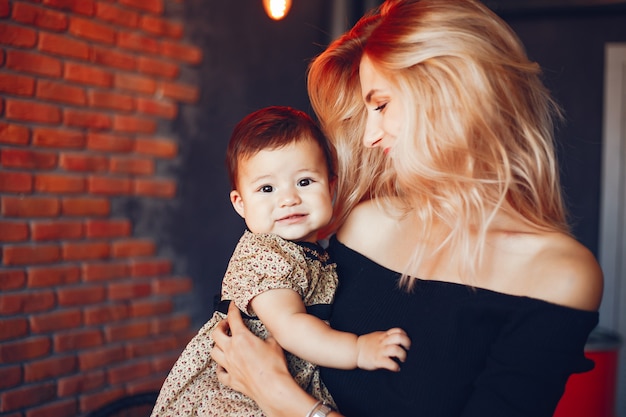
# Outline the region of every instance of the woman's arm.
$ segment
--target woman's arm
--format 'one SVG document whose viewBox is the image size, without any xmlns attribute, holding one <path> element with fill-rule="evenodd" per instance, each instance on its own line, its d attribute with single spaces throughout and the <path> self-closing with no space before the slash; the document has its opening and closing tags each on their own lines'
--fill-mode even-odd
<svg viewBox="0 0 626 417">
<path fill-rule="evenodd" d="M 357 367 L 368 370 L 385 369 L 398 372 L 400 368 L 394 357 L 404 363 L 406 357 L 406 349 L 410 349 L 410 341 L 403 329 L 395 328 L 385 331 L 380 331 L 360 336 L 351 333 L 336 331 L 323 321 L 307 312 L 299 294 L 289 289 L 272 289 L 258 295 L 252 299 L 251 304 L 254 311 L 282 347 L 293 354 L 317 365 L 341 369 L 353 369 Z"/>
<path fill-rule="evenodd" d="M 318 401 L 309 395 L 297 384 L 289 373 L 283 351 L 276 341 L 271 337 L 264 341 L 249 331 L 243 322 L 241 314 L 235 304 L 230 303 L 227 320 L 220 322 L 213 333 L 215 344 L 211 357 L 219 364 L 217 375 L 220 382 L 252 398 L 269 417 L 289 417 L 300 416 L 305 417 Z M 341 417 L 338 412 L 330 412 L 328 417 Z"/>
</svg>

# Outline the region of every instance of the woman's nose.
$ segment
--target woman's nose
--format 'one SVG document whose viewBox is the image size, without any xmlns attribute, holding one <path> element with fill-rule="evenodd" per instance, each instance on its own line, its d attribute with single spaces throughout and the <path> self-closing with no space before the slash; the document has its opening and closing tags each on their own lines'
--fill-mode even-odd
<svg viewBox="0 0 626 417">
<path fill-rule="evenodd" d="M 366 122 L 364 134 L 363 139 L 363 143 L 365 147 L 370 147 L 370 148 L 378 146 L 384 135 L 384 133 L 379 123 L 375 117 L 368 115 Z"/>
</svg>

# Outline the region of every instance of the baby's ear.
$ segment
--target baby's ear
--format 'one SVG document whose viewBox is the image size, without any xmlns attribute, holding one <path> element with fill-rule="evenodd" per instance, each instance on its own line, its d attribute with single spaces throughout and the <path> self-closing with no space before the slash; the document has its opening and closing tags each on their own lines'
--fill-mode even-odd
<svg viewBox="0 0 626 417">
<path fill-rule="evenodd" d="M 245 219 L 245 214 L 244 203 L 242 198 L 240 194 L 237 190 L 232 190 L 230 194 L 230 200 L 232 205 L 235 210 L 241 217 Z"/>
</svg>

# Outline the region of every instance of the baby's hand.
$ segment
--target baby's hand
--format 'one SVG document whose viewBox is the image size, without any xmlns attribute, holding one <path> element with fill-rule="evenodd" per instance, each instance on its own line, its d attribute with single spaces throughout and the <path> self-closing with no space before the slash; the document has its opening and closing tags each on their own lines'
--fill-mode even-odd
<svg viewBox="0 0 626 417">
<path fill-rule="evenodd" d="M 357 364 L 358 368 L 366 370 L 385 369 L 396 372 L 400 370 L 400 365 L 392 358 L 396 358 L 401 362 L 406 361 L 407 350 L 410 348 L 411 342 L 405 331 L 399 328 L 393 328 L 384 332 L 380 331 L 367 334 L 358 337 L 357 342 Z"/>
</svg>

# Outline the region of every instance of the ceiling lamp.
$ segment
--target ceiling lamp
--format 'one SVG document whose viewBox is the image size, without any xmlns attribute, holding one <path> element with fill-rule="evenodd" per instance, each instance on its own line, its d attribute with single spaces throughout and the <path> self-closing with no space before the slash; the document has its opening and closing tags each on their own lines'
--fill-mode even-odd
<svg viewBox="0 0 626 417">
<path fill-rule="evenodd" d="M 292 1 L 290 0 L 263 0 L 263 4 L 266 12 L 269 17 L 274 20 L 280 20 L 286 16 L 290 9 Z"/>
</svg>

